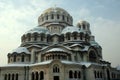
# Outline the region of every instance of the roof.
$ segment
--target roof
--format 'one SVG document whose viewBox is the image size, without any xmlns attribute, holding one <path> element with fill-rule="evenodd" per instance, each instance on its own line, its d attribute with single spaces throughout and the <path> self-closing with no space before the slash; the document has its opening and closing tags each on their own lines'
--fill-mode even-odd
<svg viewBox="0 0 120 80">
<path fill-rule="evenodd" d="M 10 53 L 15 53 L 13 52 L 20 53 L 24 53 L 22 52 L 29 54 L 30 53 L 26 47 L 18 47 L 18 48 L 11 51 Z"/>
<path fill-rule="evenodd" d="M 69 33 L 70 32 L 71 33 L 76 32 L 81 33 L 79 32 L 84 32 L 84 31 L 77 27 L 73 26 L 67 26 L 67 27 L 63 29 L 62 34 Z"/>
<path fill-rule="evenodd" d="M 59 12 L 64 13 L 62 12 L 69 14 L 67 11 L 61 8 L 57 7 L 53 7 L 49 8 L 42 12 L 44 13 L 41 14 L 44 14 L 52 12 Z"/>
<path fill-rule="evenodd" d="M 32 33 L 38 33 L 41 34 L 39 33 L 49 34 L 49 32 L 46 28 L 41 26 L 38 26 L 26 32 L 25 34 Z"/>
<path fill-rule="evenodd" d="M 59 48 L 53 48 L 45 52 L 68 52 L 64 50 L 65 49 Z"/>
</svg>

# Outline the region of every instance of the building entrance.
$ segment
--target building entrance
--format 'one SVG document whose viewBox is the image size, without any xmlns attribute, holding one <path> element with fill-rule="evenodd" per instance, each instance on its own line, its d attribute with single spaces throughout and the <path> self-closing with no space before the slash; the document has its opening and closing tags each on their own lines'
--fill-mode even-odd
<svg viewBox="0 0 120 80">
<path fill-rule="evenodd" d="M 59 76 L 54 76 L 54 80 L 59 80 Z"/>
</svg>

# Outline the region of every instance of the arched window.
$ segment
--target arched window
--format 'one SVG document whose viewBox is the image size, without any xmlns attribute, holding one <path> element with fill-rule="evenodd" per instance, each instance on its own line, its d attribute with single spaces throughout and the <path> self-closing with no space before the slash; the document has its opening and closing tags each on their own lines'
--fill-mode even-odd
<svg viewBox="0 0 120 80">
<path fill-rule="evenodd" d="M 44 41 L 45 34 L 42 33 L 41 36 L 41 41 Z"/>
<path fill-rule="evenodd" d="M 81 77 L 81 72 L 79 70 L 78 75 L 79 80 Z"/>
<path fill-rule="evenodd" d="M 54 65 L 53 70 L 54 73 L 59 73 L 60 72 L 59 67 L 58 65 Z"/>
<path fill-rule="evenodd" d="M 59 19 L 59 14 L 57 14 L 57 19 Z"/>
<path fill-rule="evenodd" d="M 96 71 L 94 71 L 94 75 L 96 79 L 97 78 L 96 73 Z"/>
<path fill-rule="evenodd" d="M 35 79 L 38 80 L 38 76 L 39 76 L 37 71 L 35 74 Z"/>
<path fill-rule="evenodd" d="M 46 20 L 48 20 L 48 15 L 46 15 Z"/>
<path fill-rule="evenodd" d="M 24 57 L 25 59 L 24 55 L 22 55 L 21 60 L 21 62 L 24 62 Z"/>
<path fill-rule="evenodd" d="M 14 80 L 14 74 L 12 74 L 12 80 Z"/>
<path fill-rule="evenodd" d="M 42 70 L 40 73 L 40 80 L 43 80 L 44 78 L 44 72 Z"/>
<path fill-rule="evenodd" d="M 34 33 L 34 41 L 37 41 L 38 35 L 38 33 Z"/>
<path fill-rule="evenodd" d="M 80 34 L 80 40 L 83 40 L 83 35 L 85 34 L 81 33 Z"/>
<path fill-rule="evenodd" d="M 13 61 L 16 62 L 16 55 L 14 55 L 14 57 Z"/>
<path fill-rule="evenodd" d="M 87 29 L 86 28 L 85 24 L 83 24 L 83 30 Z"/>
<path fill-rule="evenodd" d="M 73 35 L 74 40 L 78 39 L 77 38 L 77 32 L 74 32 Z"/>
<path fill-rule="evenodd" d="M 63 14 L 62 16 L 62 20 L 65 20 L 65 18 Z"/>
<path fill-rule="evenodd" d="M 69 74 L 69 78 L 73 78 L 73 73 L 70 69 Z"/>
<path fill-rule="evenodd" d="M 29 32 L 27 35 L 28 41 L 31 41 L 31 34 Z"/>
<path fill-rule="evenodd" d="M 66 39 L 69 40 L 70 40 L 70 33 L 67 33 L 66 35 Z"/>
<path fill-rule="evenodd" d="M 100 78 L 102 78 L 102 72 L 100 72 Z"/>
<path fill-rule="evenodd" d="M 100 78 L 99 74 L 99 70 L 97 73 L 97 78 Z"/>
<path fill-rule="evenodd" d="M 74 74 L 74 78 L 77 78 L 77 71 L 75 71 Z"/>
<path fill-rule="evenodd" d="M 94 50 L 91 50 L 89 53 L 89 61 L 93 62 L 97 62 L 96 61 L 97 58 Z"/>
<path fill-rule="evenodd" d="M 4 79 L 5 80 L 7 80 L 7 74 L 5 74 Z"/>
<path fill-rule="evenodd" d="M 54 19 L 54 15 L 52 13 L 51 15 L 51 19 Z"/>
<path fill-rule="evenodd" d="M 64 37 L 63 33 L 60 37 L 60 42 L 63 42 L 64 41 Z"/>
<path fill-rule="evenodd" d="M 16 80 L 18 80 L 18 72 L 16 75 Z"/>
<path fill-rule="evenodd" d="M 31 76 L 31 80 L 34 80 L 34 73 L 32 72 Z"/>
<path fill-rule="evenodd" d="M 12 75 L 8 74 L 8 80 L 10 80 L 11 76 Z"/>
</svg>

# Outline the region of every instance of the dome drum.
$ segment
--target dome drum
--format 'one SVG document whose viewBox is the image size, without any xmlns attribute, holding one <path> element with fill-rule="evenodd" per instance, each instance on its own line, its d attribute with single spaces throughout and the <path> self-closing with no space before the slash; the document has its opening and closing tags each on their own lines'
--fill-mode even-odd
<svg viewBox="0 0 120 80">
<path fill-rule="evenodd" d="M 71 17 L 70 14 L 66 11 L 60 8 L 56 7 L 57 8 L 50 8 L 43 12 L 42 14 L 38 19 L 38 24 L 44 26 L 45 26 L 45 24 L 57 22 L 60 23 L 65 23 L 67 25 L 72 25 L 73 23 L 72 15 Z"/>
</svg>

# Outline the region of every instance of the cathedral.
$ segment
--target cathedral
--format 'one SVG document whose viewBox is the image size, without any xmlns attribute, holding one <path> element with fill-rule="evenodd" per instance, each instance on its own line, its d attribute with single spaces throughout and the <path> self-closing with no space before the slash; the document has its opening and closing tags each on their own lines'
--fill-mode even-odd
<svg viewBox="0 0 120 80">
<path fill-rule="evenodd" d="M 79 21 L 74 27 L 73 23 L 73 19 L 71 15 L 65 10 L 61 8 L 57 7 L 51 7 L 53 8 L 49 8 L 42 12 L 42 13 L 38 18 L 38 25 L 32 29 L 25 32 L 21 37 L 21 43 L 19 47 L 15 49 L 8 53 L 7 58 L 8 56 L 8 64 L 3 66 L 0 66 L 0 80 L 120 80 L 120 70 L 116 68 L 111 67 L 111 63 L 107 61 L 104 60 L 102 54 L 102 47 L 96 42 L 94 38 L 96 38 L 92 35 L 89 22 L 85 21 Z"/>
</svg>

